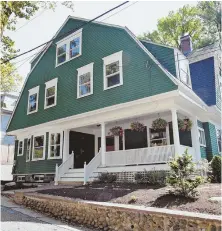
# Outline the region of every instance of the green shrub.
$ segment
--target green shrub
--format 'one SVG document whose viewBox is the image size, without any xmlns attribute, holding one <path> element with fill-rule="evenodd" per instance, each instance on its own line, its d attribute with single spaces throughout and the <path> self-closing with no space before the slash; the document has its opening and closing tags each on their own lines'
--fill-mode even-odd
<svg viewBox="0 0 222 231">
<path fill-rule="evenodd" d="M 137 201 L 137 197 L 133 195 L 134 196 L 131 196 L 128 202 L 130 204 L 132 204 L 136 202 Z"/>
<path fill-rule="evenodd" d="M 212 174 L 212 182 L 214 182 L 221 183 L 221 163 L 222 159 L 221 156 L 214 156 L 211 162 Z"/>
<path fill-rule="evenodd" d="M 197 193 L 196 188 L 203 182 L 203 178 L 200 176 L 192 176 L 195 172 L 195 164 L 193 163 L 192 156 L 188 154 L 187 149 L 186 150 L 183 155 L 178 157 L 171 161 L 169 163 L 170 168 L 171 168 L 169 176 L 166 181 L 174 188 L 174 193 L 178 194 L 185 197 L 192 197 L 196 196 Z"/>
<path fill-rule="evenodd" d="M 135 173 L 134 178 L 136 182 L 137 183 L 144 184 L 159 185 L 163 186 L 166 185 L 167 171 L 161 170 L 163 171 L 156 171 L 154 170 L 150 171 L 146 171 L 145 168 L 143 173 L 139 172 Z"/>
<path fill-rule="evenodd" d="M 98 180 L 99 182 L 104 183 L 111 183 L 116 181 L 117 179 L 117 175 L 113 173 L 105 172 L 101 173 L 99 173 Z"/>
</svg>

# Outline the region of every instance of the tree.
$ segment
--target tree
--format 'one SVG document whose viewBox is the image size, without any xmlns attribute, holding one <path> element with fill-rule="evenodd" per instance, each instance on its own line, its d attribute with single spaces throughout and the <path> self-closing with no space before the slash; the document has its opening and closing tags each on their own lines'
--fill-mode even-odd
<svg viewBox="0 0 222 231">
<path fill-rule="evenodd" d="M 1 63 L 6 60 L 15 56 L 19 50 L 15 50 L 15 42 L 9 37 L 4 35 L 4 31 L 8 30 L 15 31 L 16 27 L 17 20 L 22 18 L 28 20 L 40 9 L 50 9 L 54 10 L 58 3 L 56 2 L 45 1 L 47 2 L 39 1 L 1 1 L 0 6 L 1 11 L 0 24 L 0 34 L 2 46 L 1 49 L 1 57 L 0 59 Z M 22 78 L 19 76 L 14 63 L 9 62 L 11 63 L 1 64 L 1 91 L 7 92 L 12 90 L 16 90 L 21 82 Z M 61 4 L 73 10 L 73 2 L 67 1 L 61 2 Z"/>
<path fill-rule="evenodd" d="M 168 183 L 175 189 L 174 193 L 181 195 L 179 196 L 189 197 L 193 197 L 197 194 L 196 188 L 203 182 L 203 178 L 200 176 L 192 177 L 192 176 L 195 172 L 195 164 L 193 163 L 192 156 L 188 154 L 188 150 L 186 148 L 186 150 L 182 156 L 177 157 L 173 160 L 169 162 L 170 170 L 169 176 L 167 179 Z"/>
<path fill-rule="evenodd" d="M 177 11 L 176 12 L 172 11 L 169 12 L 168 16 L 162 18 L 158 20 L 157 26 L 157 30 L 155 30 L 152 32 L 145 33 L 141 36 L 138 37 L 141 39 L 147 39 L 152 41 L 155 42 L 179 48 L 180 46 L 179 38 L 187 33 L 191 36 L 194 46 L 200 42 L 203 27 L 203 23 L 198 15 L 198 8 L 193 6 L 185 5 Z"/>
<path fill-rule="evenodd" d="M 221 2 L 219 1 L 204 1 L 202 2 L 198 2 L 198 4 L 197 6 L 199 10 L 199 16 L 201 19 L 203 23 L 205 31 L 205 35 L 203 39 L 203 43 L 213 43 L 219 40 L 221 40 Z"/>
</svg>

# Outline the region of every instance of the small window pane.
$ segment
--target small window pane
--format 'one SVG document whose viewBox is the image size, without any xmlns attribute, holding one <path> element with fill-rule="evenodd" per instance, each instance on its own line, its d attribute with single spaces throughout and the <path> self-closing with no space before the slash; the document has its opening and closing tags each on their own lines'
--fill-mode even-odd
<svg viewBox="0 0 222 231">
<path fill-rule="evenodd" d="M 57 133 L 56 136 L 56 144 L 60 144 L 60 133 Z"/>
<path fill-rule="evenodd" d="M 89 84 L 80 86 L 80 96 L 87 94 L 89 94 L 91 91 L 90 82 Z"/>
<path fill-rule="evenodd" d="M 51 87 L 46 90 L 46 97 L 52 96 L 55 95 L 55 86 Z"/>
<path fill-rule="evenodd" d="M 80 37 L 78 37 L 74 39 L 70 42 L 70 49 L 72 49 L 78 47 L 80 44 Z"/>
<path fill-rule="evenodd" d="M 36 94 L 30 95 L 29 98 L 29 112 L 35 111 L 37 107 L 37 92 Z"/>
<path fill-rule="evenodd" d="M 119 71 L 119 61 L 112 63 L 108 65 L 106 65 L 106 76 L 113 74 Z"/>
<path fill-rule="evenodd" d="M 50 151 L 50 157 L 54 157 L 55 155 L 55 149 L 54 151 L 55 147 L 53 146 L 51 146 Z"/>
<path fill-rule="evenodd" d="M 66 54 L 62 55 L 58 57 L 58 62 L 57 60 L 58 64 L 59 64 L 65 61 L 66 61 Z"/>
<path fill-rule="evenodd" d="M 110 77 L 108 77 L 107 82 L 107 87 L 109 87 L 120 84 L 120 75 L 118 74 Z"/>
<path fill-rule="evenodd" d="M 30 155 L 31 143 L 31 139 L 28 139 L 27 141 L 27 145 L 26 156 L 26 160 L 29 160 L 30 159 Z"/>
<path fill-rule="evenodd" d="M 77 47 L 71 50 L 70 51 L 70 58 L 74 57 L 78 55 L 79 55 L 80 51 L 79 47 Z"/>
<path fill-rule="evenodd" d="M 22 155 L 23 143 L 24 142 L 20 141 L 19 144 L 18 150 L 19 148 L 18 152 L 18 155 Z"/>
<path fill-rule="evenodd" d="M 46 100 L 46 105 L 48 106 L 56 104 L 55 103 L 55 97 L 51 97 L 47 99 Z"/>
<path fill-rule="evenodd" d="M 61 46 L 57 49 L 57 54 L 58 56 L 62 54 L 66 53 L 66 44 L 65 44 Z"/>
<path fill-rule="evenodd" d="M 85 74 L 84 74 L 79 77 L 79 85 L 81 85 L 85 83 L 90 82 L 90 72 L 89 72 Z"/>
<path fill-rule="evenodd" d="M 60 146 L 58 145 L 57 144 L 55 152 L 55 156 L 58 157 L 60 156 Z"/>
<path fill-rule="evenodd" d="M 35 147 L 39 147 L 44 146 L 44 136 L 37 136 L 39 137 L 35 137 L 34 141 L 34 145 Z"/>
<path fill-rule="evenodd" d="M 43 156 L 43 147 L 38 147 L 40 148 L 35 147 L 34 150 L 34 158 L 42 158 Z"/>
</svg>

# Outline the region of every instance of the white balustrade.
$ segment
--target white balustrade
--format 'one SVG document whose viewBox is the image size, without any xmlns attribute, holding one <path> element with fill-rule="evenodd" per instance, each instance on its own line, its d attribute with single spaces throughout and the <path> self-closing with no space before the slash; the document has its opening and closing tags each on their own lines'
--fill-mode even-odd
<svg viewBox="0 0 222 231">
<path fill-rule="evenodd" d="M 59 164 L 56 164 L 55 175 L 55 185 L 58 185 L 58 181 L 60 180 L 61 176 L 62 176 L 71 168 L 73 168 L 74 164 L 74 152 L 72 151 L 73 152 L 69 155 L 68 159 L 59 166 L 57 165 Z"/>
<path fill-rule="evenodd" d="M 192 155 L 194 162 L 196 158 L 195 153 L 195 149 L 192 147 L 187 146 L 183 145 L 180 145 L 180 153 L 178 154 L 182 155 L 185 151 L 187 148 L 188 150 L 188 154 L 191 155 Z"/>
<path fill-rule="evenodd" d="M 91 160 L 87 165 L 85 161 L 84 166 L 84 186 L 92 174 L 94 170 L 95 171 L 101 164 L 101 149 L 92 160 Z"/>
<path fill-rule="evenodd" d="M 106 157 L 106 166 L 114 166 L 142 164 L 161 163 L 169 161 L 170 158 L 175 156 L 174 145 L 168 145 L 164 146 L 158 146 L 145 148 L 137 149 L 124 150 L 107 152 L 105 153 Z"/>
</svg>

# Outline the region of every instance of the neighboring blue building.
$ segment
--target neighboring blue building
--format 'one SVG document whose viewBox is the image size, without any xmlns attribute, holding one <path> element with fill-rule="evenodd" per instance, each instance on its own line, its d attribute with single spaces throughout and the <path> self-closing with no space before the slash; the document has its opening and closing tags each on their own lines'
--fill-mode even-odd
<svg viewBox="0 0 222 231">
<path fill-rule="evenodd" d="M 7 136 L 6 133 L 6 128 L 9 121 L 18 97 L 17 95 L 13 94 L 5 93 L 1 93 L 1 181 L 8 181 L 12 180 L 12 173 L 11 175 L 14 156 L 14 146 L 15 140 L 14 136 Z"/>
<path fill-rule="evenodd" d="M 190 49 L 190 52 L 186 53 L 190 63 L 190 71 L 192 86 L 192 90 L 209 106 L 221 112 L 221 93 L 222 89 L 221 63 L 220 49 L 219 42 L 211 45 L 195 50 Z M 221 153 L 221 124 L 214 124 L 210 121 L 202 123 L 201 124 L 200 120 L 198 124 L 200 128 L 204 129 L 206 140 L 206 146 L 201 148 L 201 152 L 202 156 L 210 160 L 212 156 L 218 153 Z M 185 48 L 189 50 L 189 46 Z M 189 37 L 186 38 L 189 40 Z"/>
</svg>

